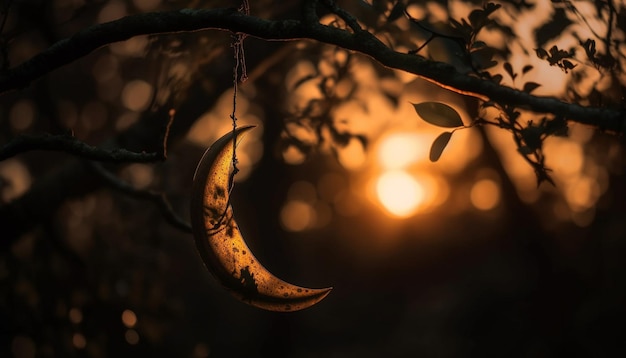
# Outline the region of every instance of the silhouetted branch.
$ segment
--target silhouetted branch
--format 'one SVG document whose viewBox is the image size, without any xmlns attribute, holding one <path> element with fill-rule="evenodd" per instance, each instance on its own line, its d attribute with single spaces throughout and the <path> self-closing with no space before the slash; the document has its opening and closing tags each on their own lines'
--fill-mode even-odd
<svg viewBox="0 0 626 358">
<path fill-rule="evenodd" d="M 179 11 L 137 14 L 87 28 L 68 38 L 57 43 L 33 58 L 0 75 L 0 93 L 25 87 L 32 81 L 105 45 L 142 35 L 214 29 L 246 34 L 268 40 L 285 40 L 310 39 L 362 53 L 369 56 L 382 65 L 411 73 L 452 91 L 485 100 L 492 100 L 498 103 L 527 108 L 539 113 L 551 113 L 577 122 L 594 126 L 607 131 L 622 133 L 626 127 L 626 113 L 616 110 L 604 108 L 586 107 L 552 98 L 536 96 L 486 80 L 460 73 L 451 65 L 392 50 L 370 33 L 366 31 L 350 31 L 307 21 L 289 20 L 266 20 L 242 14 L 235 9 L 184 9 Z M 315 18 L 315 14 L 304 13 L 306 19 Z M 340 16 L 351 21 L 344 12 Z"/>
<path fill-rule="evenodd" d="M 89 145 L 70 135 L 58 135 L 44 134 L 42 135 L 19 135 L 0 148 L 0 161 L 25 152 L 37 150 L 60 151 L 75 155 L 90 160 L 116 162 L 130 162 L 145 163 L 158 161 L 166 159 L 164 153 L 140 153 L 129 151 L 125 149 L 119 149 L 107 150 Z"/>
<path fill-rule="evenodd" d="M 134 187 L 130 184 L 120 179 L 107 170 L 98 163 L 93 162 L 88 164 L 93 170 L 108 186 L 124 194 L 138 199 L 151 201 L 156 204 L 164 217 L 173 227 L 185 232 L 191 233 L 191 225 L 177 215 L 172 208 L 164 193 L 150 190 L 141 190 Z"/>
<path fill-rule="evenodd" d="M 172 109 L 168 112 L 169 118 L 163 134 L 162 146 L 163 150 L 161 152 L 141 153 L 133 152 L 122 148 L 109 150 L 91 146 L 68 134 L 58 135 L 45 134 L 37 135 L 21 135 L 17 136 L 0 148 L 0 161 L 4 160 L 24 152 L 37 150 L 56 151 L 60 151 L 75 155 L 85 159 L 98 161 L 111 162 L 124 162 L 147 163 L 166 160 L 167 156 L 167 142 L 169 135 L 170 128 L 173 122 L 176 110 Z"/>
</svg>

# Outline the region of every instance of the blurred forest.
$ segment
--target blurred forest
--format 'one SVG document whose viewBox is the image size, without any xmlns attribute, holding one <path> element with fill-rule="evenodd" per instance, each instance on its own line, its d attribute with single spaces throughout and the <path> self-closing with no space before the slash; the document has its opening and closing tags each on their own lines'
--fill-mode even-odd
<svg viewBox="0 0 626 358">
<path fill-rule="evenodd" d="M 206 147 L 233 127 L 233 35 L 227 31 L 175 31 L 137 36 L 82 54 L 66 65 L 55 66 L 23 83 L 11 82 L 16 69 L 36 72 L 46 61 L 25 68 L 18 66 L 82 30 L 131 15 L 187 9 L 240 8 L 240 1 L 156 0 L 0 0 L 0 357 L 521 357 L 626 357 L 626 196 L 623 132 L 626 121 L 626 3 L 622 0 L 460 0 L 250 1 L 250 15 L 264 20 L 303 19 L 307 3 L 315 3 L 320 24 L 356 32 L 352 19 L 394 51 L 452 65 L 447 70 L 493 85 L 484 88 L 518 89 L 507 101 L 464 94 L 402 70 L 383 66 L 374 58 L 315 40 L 267 41 L 250 35 L 244 39 L 246 79 L 237 86 L 238 125 L 256 124 L 238 148 L 239 168 L 231 201 L 241 229 L 253 253 L 275 276 L 305 287 L 335 287 L 328 297 L 309 309 L 292 313 L 267 312 L 241 303 L 220 287 L 203 265 L 188 227 L 190 188 L 195 168 Z M 618 125 L 568 117 L 567 105 L 541 110 L 527 104 L 514 105 L 516 98 L 545 99 L 621 113 Z M 416 103 L 445 103 L 464 125 L 443 129 L 418 110 Z M 437 154 L 431 145 L 445 131 L 454 132 Z"/>
</svg>

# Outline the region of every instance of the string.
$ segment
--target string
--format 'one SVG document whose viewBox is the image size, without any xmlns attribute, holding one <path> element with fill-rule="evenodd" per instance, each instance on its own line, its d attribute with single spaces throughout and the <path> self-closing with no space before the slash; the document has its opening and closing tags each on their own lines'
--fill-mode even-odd
<svg viewBox="0 0 626 358">
<path fill-rule="evenodd" d="M 239 171 L 237 166 L 238 162 L 236 152 L 237 138 L 236 134 L 237 126 L 236 105 L 237 104 L 238 84 L 246 81 L 247 77 L 247 72 L 245 60 L 245 55 L 243 43 L 247 35 L 242 33 L 236 33 L 232 35 L 232 41 L 231 45 L 233 49 L 234 62 L 233 69 L 233 102 L 232 113 L 230 116 L 232 120 L 232 129 L 233 145 L 232 160 L 233 170 L 230 179 L 230 189 L 231 191 L 234 184 L 234 177 Z M 238 10 L 241 14 L 250 15 L 250 9 L 248 0 L 243 0 L 242 4 Z"/>
</svg>

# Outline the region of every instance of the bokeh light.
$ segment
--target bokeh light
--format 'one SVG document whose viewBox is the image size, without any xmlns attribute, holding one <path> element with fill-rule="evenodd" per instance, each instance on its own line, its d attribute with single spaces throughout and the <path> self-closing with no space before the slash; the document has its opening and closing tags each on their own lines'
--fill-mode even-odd
<svg viewBox="0 0 626 358">
<path fill-rule="evenodd" d="M 141 80 L 134 80 L 127 83 L 124 87 L 122 91 L 121 97 L 123 105 L 130 110 L 139 112 L 145 110 L 150 103 L 152 97 L 153 89 L 151 85 L 145 81 Z"/>
<path fill-rule="evenodd" d="M 416 212 L 424 197 L 424 192 L 422 187 L 412 176 L 405 172 L 399 170 L 397 171 L 390 171 L 383 174 L 378 178 L 376 186 L 376 192 L 381 203 L 388 212 L 393 215 L 402 218 L 410 216 Z"/>
<path fill-rule="evenodd" d="M 428 154 L 429 146 L 425 138 L 416 133 L 396 133 L 388 136 L 382 139 L 379 150 L 379 160 L 382 167 L 389 169 L 395 169 L 402 168 L 414 163 L 419 160 L 425 158 Z"/>
<path fill-rule="evenodd" d="M 298 200 L 289 200 L 283 207 L 280 214 L 281 223 L 286 230 L 291 231 L 301 231 L 307 229 L 315 224 L 316 216 L 315 210 L 310 203 Z"/>
<path fill-rule="evenodd" d="M 0 199 L 5 202 L 10 201 L 20 196 L 28 190 L 31 186 L 32 178 L 29 170 L 20 159 L 9 159 L 4 161 L 0 162 L 0 176 L 4 183 L 0 189 Z"/>
<path fill-rule="evenodd" d="M 137 317 L 135 313 L 131 310 L 127 309 L 122 312 L 121 319 L 124 325 L 129 328 L 133 328 L 136 325 L 137 321 Z"/>
<path fill-rule="evenodd" d="M 12 127 L 15 131 L 22 131 L 28 128 L 32 125 L 36 118 L 37 112 L 34 102 L 26 99 L 27 100 L 21 100 L 14 104 L 11 109 L 9 115 L 9 120 Z"/>
<path fill-rule="evenodd" d="M 74 333 L 72 337 L 72 344 L 78 349 L 83 349 L 86 347 L 87 343 L 87 341 L 84 335 L 80 333 Z"/>
<path fill-rule="evenodd" d="M 470 193 L 470 197 L 472 205 L 478 209 L 483 210 L 490 210 L 497 206 L 500 200 L 500 189 L 498 184 L 494 180 L 488 179 L 482 179 L 473 184 Z"/>
<path fill-rule="evenodd" d="M 127 343 L 131 345 L 135 345 L 139 343 L 140 337 L 137 331 L 133 329 L 128 329 L 125 333 L 125 338 Z"/>
<path fill-rule="evenodd" d="M 74 307 L 69 310 L 68 315 L 69 320 L 74 324 L 78 324 L 82 322 L 83 318 L 83 316 L 82 311 L 78 308 Z"/>
</svg>

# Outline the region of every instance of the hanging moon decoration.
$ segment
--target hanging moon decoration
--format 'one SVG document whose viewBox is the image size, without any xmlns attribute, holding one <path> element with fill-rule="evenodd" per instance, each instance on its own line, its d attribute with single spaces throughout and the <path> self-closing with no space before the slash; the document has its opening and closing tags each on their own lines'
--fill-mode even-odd
<svg viewBox="0 0 626 358">
<path fill-rule="evenodd" d="M 238 299 L 248 304 L 271 311 L 296 311 L 312 306 L 327 296 L 332 288 L 315 289 L 300 287 L 286 282 L 276 277 L 260 264 L 246 244 L 235 220 L 229 199 L 229 195 L 232 178 L 231 169 L 233 150 L 244 132 L 250 130 L 254 126 L 244 126 L 230 132 L 218 139 L 204 154 L 197 167 L 192 186 L 191 217 L 193 232 L 197 247 L 206 266 L 216 279 Z"/>
</svg>

